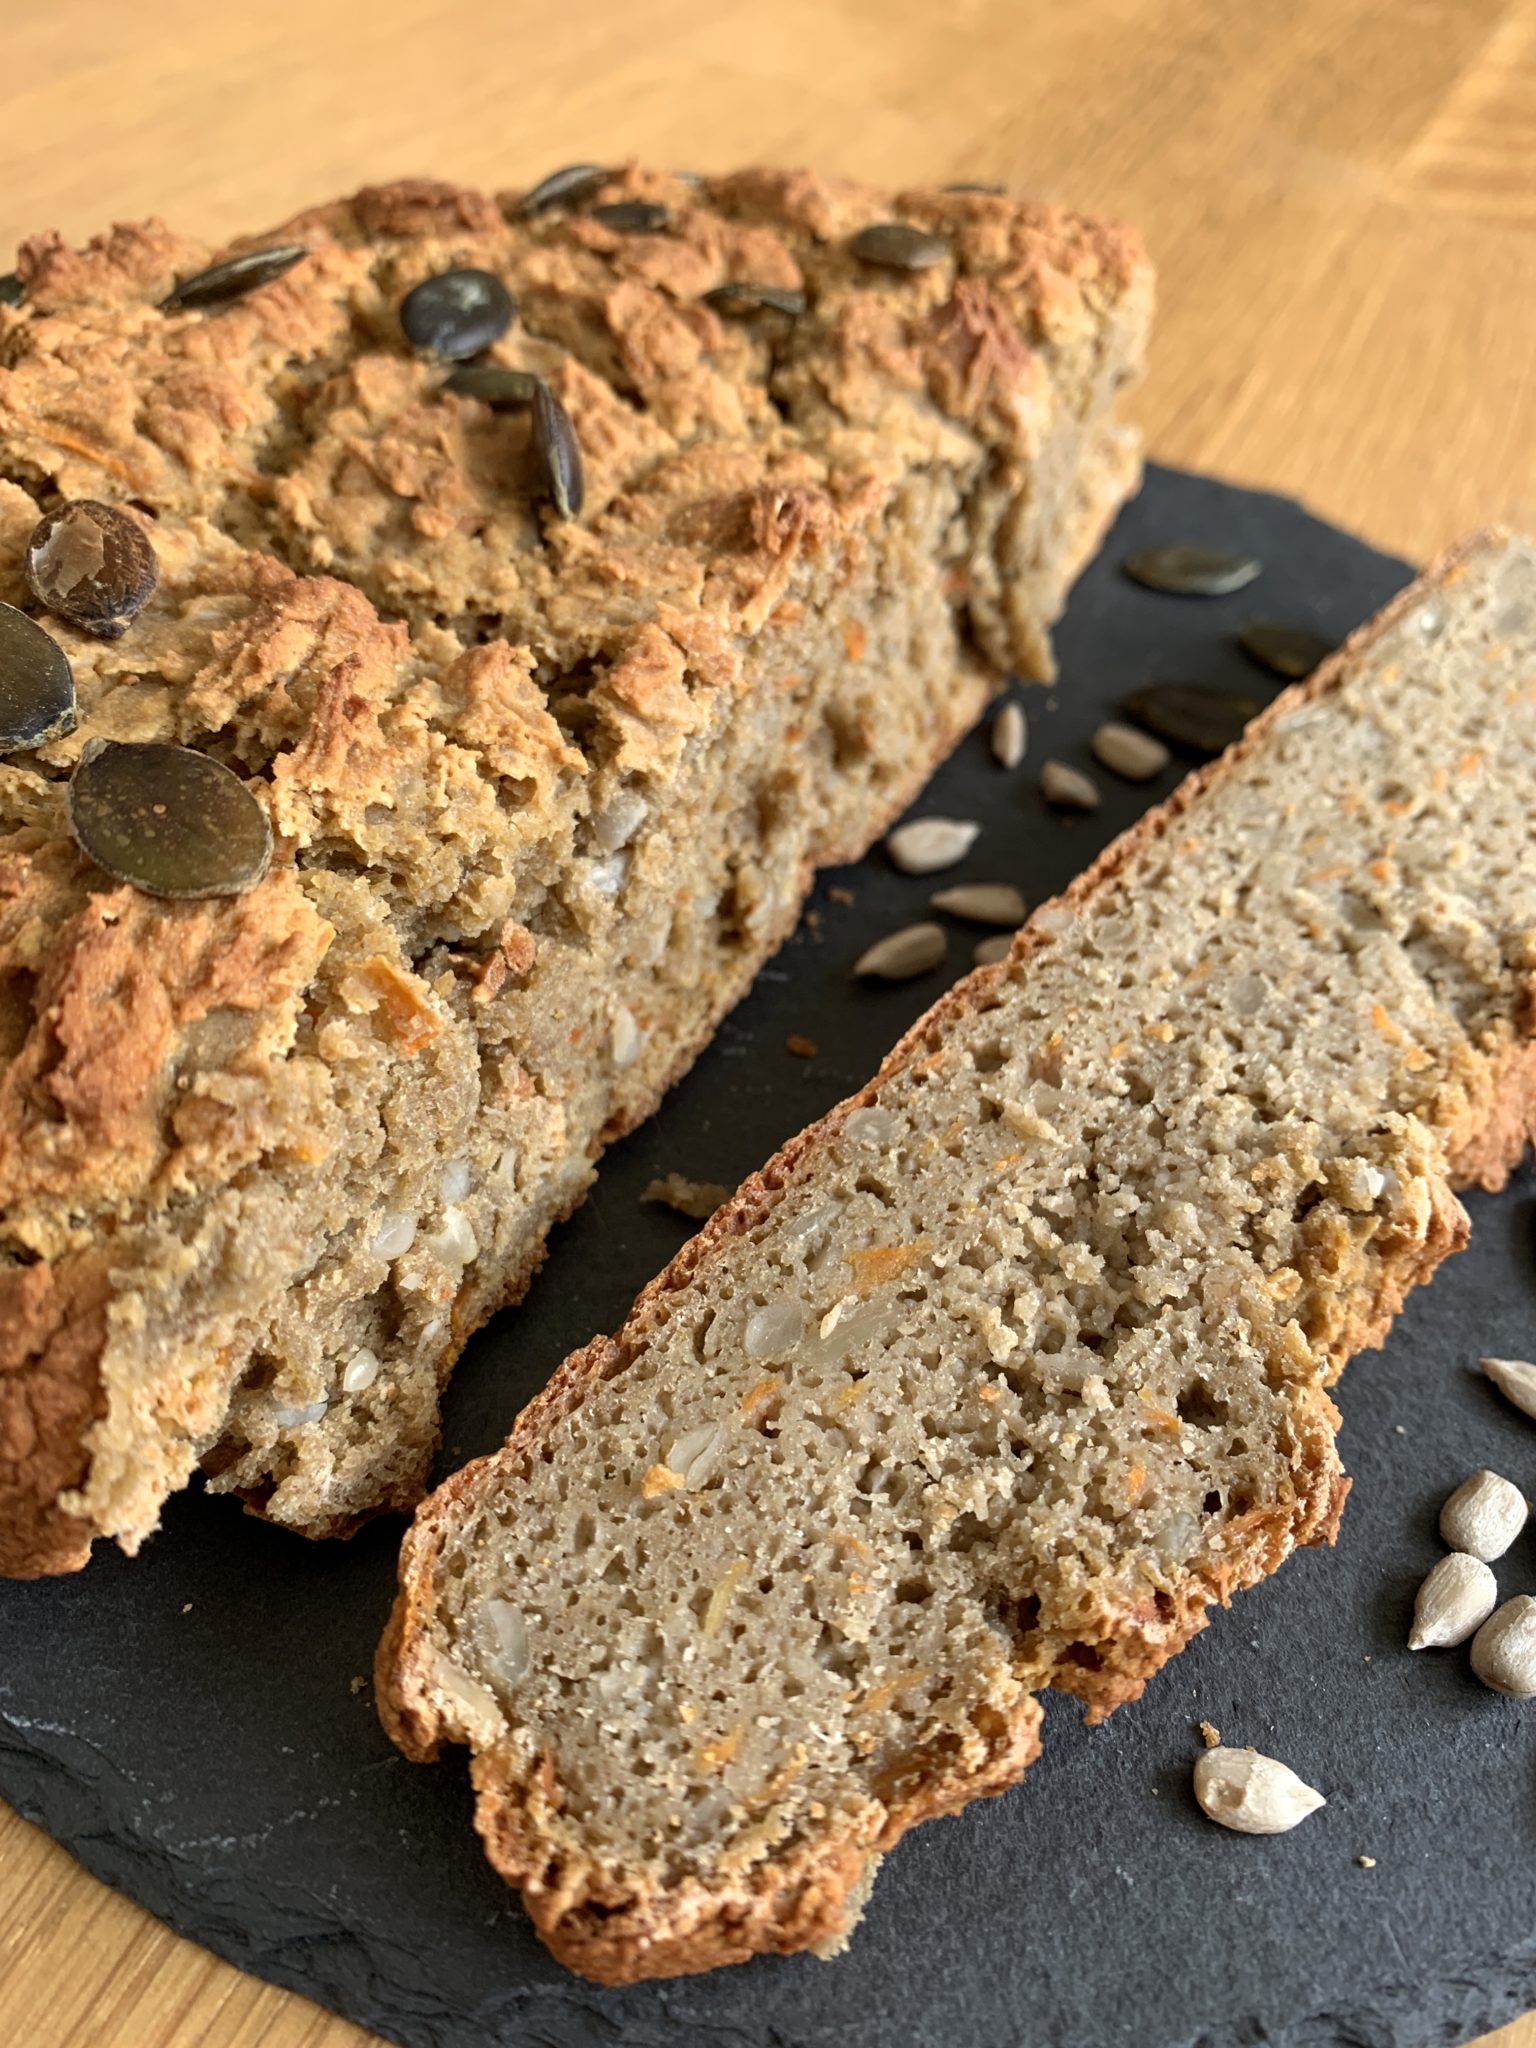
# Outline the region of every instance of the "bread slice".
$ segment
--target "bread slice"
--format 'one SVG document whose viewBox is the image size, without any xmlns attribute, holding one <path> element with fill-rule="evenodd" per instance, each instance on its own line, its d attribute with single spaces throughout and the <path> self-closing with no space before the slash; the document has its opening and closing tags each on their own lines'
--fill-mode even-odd
<svg viewBox="0 0 1536 2048">
<path fill-rule="evenodd" d="M 1297 1544 L 1332 1541 L 1345 1494 L 1327 1385 L 1467 1231 L 1452 1182 L 1500 1184 L 1536 1123 L 1536 879 L 1529 796 L 1536 759 L 1536 546 L 1495 536 L 1466 544 L 1033 917 L 1004 963 L 970 975 L 909 1032 L 868 1087 L 783 1148 L 645 1290 L 620 1333 L 569 1358 L 499 1452 L 452 1477 L 417 1514 L 376 1673 L 385 1726 L 410 1757 L 469 1744 L 480 1835 L 557 1957 L 613 1983 L 841 1942 L 881 1856 L 911 1824 L 1012 1784 L 1037 1752 L 1041 1687 L 1076 1693 L 1095 1720 L 1128 1701 L 1232 1593 L 1274 1570 Z"/>
<path fill-rule="evenodd" d="M 74 250 L 45 235 L 22 249 L 23 307 L 0 309 L 0 599 L 34 606 L 21 567 L 39 512 L 68 497 L 135 507 L 159 557 L 159 589 L 120 640 L 97 641 L 44 614 L 74 664 L 82 719 L 72 737 L 0 762 L 0 1572 L 75 1568 L 99 1533 L 134 1549 L 196 1466 L 275 1520 L 317 1536 L 418 1498 L 436 1441 L 438 1390 L 468 1334 L 525 1288 L 551 1224 L 582 1198 L 602 1146 L 648 1112 L 792 925 L 814 864 L 857 856 L 978 715 L 1002 666 L 1049 674 L 1048 629 L 1075 572 L 1138 475 L 1136 442 L 1115 409 L 1141 358 L 1151 275 L 1132 237 L 1047 207 L 977 194 L 896 194 L 767 171 L 693 182 L 631 169 L 552 210 L 418 181 L 371 189 L 251 240 L 308 249 L 279 279 L 214 311 L 165 309 L 166 294 L 213 253 L 152 223 Z M 108 883 L 68 836 L 63 789 L 86 740 L 176 740 L 233 766 L 268 807 L 279 842 L 271 876 L 237 899 L 174 904 Z M 586 475 L 579 517 L 555 518 L 529 410 L 445 389 L 446 367 L 405 346 L 400 301 L 423 280 L 464 265 L 496 273 L 519 306 L 491 361 L 542 378 L 571 418 Z M 892 270 L 855 252 L 857 231 L 896 212 L 934 238 L 926 268 Z M 722 307 L 708 296 L 729 280 L 804 294 L 804 314 Z"/>
</svg>

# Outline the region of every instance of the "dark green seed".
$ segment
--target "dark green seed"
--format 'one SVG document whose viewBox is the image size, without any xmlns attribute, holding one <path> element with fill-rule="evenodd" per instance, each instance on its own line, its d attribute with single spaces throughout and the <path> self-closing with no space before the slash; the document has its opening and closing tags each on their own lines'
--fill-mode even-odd
<svg viewBox="0 0 1536 2048">
<path fill-rule="evenodd" d="M 790 318 L 802 317 L 806 309 L 806 297 L 802 291 L 772 285 L 732 280 L 704 293 L 704 303 L 725 317 L 746 317 L 761 311 L 773 311 Z"/>
<path fill-rule="evenodd" d="M 243 893 L 256 885 L 268 871 L 273 848 L 266 810 L 240 778 L 212 757 L 168 743 L 130 744 L 94 739 L 87 741 L 67 790 L 70 829 L 85 854 L 112 876 L 155 896 L 194 899 Z"/>
<path fill-rule="evenodd" d="M 670 211 L 664 204 L 638 199 L 631 199 L 596 205 L 590 209 L 590 217 L 612 230 L 623 233 L 651 233 L 663 231 L 670 223 Z"/>
<path fill-rule="evenodd" d="M 25 558 L 26 579 L 39 602 L 80 630 L 107 640 L 120 638 L 155 590 L 159 569 L 154 550 L 140 523 L 120 507 L 92 500 L 68 501 L 43 517 L 30 535 Z"/>
<path fill-rule="evenodd" d="M 27 614 L 7 604 L 0 604 L 0 754 L 38 748 L 73 731 L 77 722 L 74 686 L 70 665 L 62 647 Z"/>
<path fill-rule="evenodd" d="M 515 300 L 499 277 L 482 269 L 468 267 L 451 270 L 426 279 L 405 295 L 398 312 L 402 329 L 413 348 L 449 360 L 467 358 L 494 344 L 509 328 L 516 313 Z"/>
<path fill-rule="evenodd" d="M 1297 680 L 1311 673 L 1334 649 L 1334 643 L 1307 629 L 1261 618 L 1250 621 L 1238 637 L 1242 649 L 1263 667 L 1288 680 Z"/>
<path fill-rule="evenodd" d="M 544 471 L 546 491 L 560 517 L 573 520 L 581 511 L 584 495 L 584 480 L 579 446 L 572 421 L 562 403 L 541 381 L 533 397 L 533 444 Z"/>
<path fill-rule="evenodd" d="M 1208 756 L 1218 754 L 1238 738 L 1261 707 L 1256 701 L 1234 692 L 1203 686 L 1157 683 L 1125 697 L 1122 707 L 1126 716 L 1175 744 Z"/>
<path fill-rule="evenodd" d="M 1255 580 L 1261 574 L 1262 564 L 1254 558 L 1195 543 L 1183 543 L 1144 550 L 1126 559 L 1122 565 L 1125 574 L 1143 586 L 1160 592 L 1188 596 L 1217 597 L 1231 594 Z"/>
<path fill-rule="evenodd" d="M 893 221 L 871 224 L 853 236 L 849 245 L 854 255 L 870 265 L 906 272 L 920 272 L 942 262 L 949 253 L 948 243 L 942 238 L 905 223 Z"/>
<path fill-rule="evenodd" d="M 957 181 L 947 184 L 942 188 L 943 192 L 954 194 L 978 194 L 990 196 L 1006 196 L 1007 188 L 1004 184 L 996 182 Z"/>
<path fill-rule="evenodd" d="M 541 380 L 531 372 L 494 364 L 478 365 L 459 366 L 445 379 L 441 388 L 446 392 L 480 401 L 491 406 L 527 406 L 532 403 Z"/>
<path fill-rule="evenodd" d="M 21 278 L 15 273 L 0 275 L 0 305 L 19 307 L 24 303 L 25 293 Z"/>
<path fill-rule="evenodd" d="M 575 164 L 561 168 L 545 177 L 524 195 L 518 210 L 525 219 L 559 208 L 567 208 L 582 204 L 594 196 L 613 175 L 608 168 L 594 164 Z"/>
<path fill-rule="evenodd" d="M 294 244 L 244 253 L 180 281 L 161 303 L 162 310 L 186 310 L 219 306 L 241 297 L 272 282 L 290 270 L 309 253 L 305 246 Z"/>
</svg>

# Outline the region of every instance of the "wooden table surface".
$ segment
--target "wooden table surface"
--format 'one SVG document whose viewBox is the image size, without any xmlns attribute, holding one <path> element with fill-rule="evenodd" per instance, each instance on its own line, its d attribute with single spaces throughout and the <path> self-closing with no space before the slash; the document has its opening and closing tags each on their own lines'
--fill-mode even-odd
<svg viewBox="0 0 1536 2048">
<path fill-rule="evenodd" d="M 0 250 L 42 225 L 81 238 L 109 221 L 157 211 L 215 241 L 367 180 L 420 171 L 493 187 L 528 180 L 562 161 L 635 155 L 711 169 L 747 160 L 804 161 L 890 183 L 984 176 L 1139 222 L 1161 269 L 1160 327 L 1141 411 L 1156 456 L 1291 493 L 1380 544 L 1420 558 L 1474 523 L 1536 521 L 1536 0 L 947 0 L 567 0 L 277 0 L 219 9 L 199 0 L 60 0 L 7 13 Z M 0 2040 L 60 2048 L 367 2048 L 359 2030 L 218 1963 L 85 1875 L 53 1844 L 0 1805 Z M 1536 2048 L 1536 2018 L 1489 2038 L 1486 2048 Z"/>
</svg>

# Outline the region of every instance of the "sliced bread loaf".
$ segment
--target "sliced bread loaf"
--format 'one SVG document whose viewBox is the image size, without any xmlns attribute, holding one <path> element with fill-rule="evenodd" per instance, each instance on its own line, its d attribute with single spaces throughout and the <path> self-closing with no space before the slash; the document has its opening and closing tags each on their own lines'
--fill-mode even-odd
<svg viewBox="0 0 1536 2048">
<path fill-rule="evenodd" d="M 1012 1784 L 1037 1751 L 1041 1687 L 1076 1693 L 1096 1720 L 1127 1699 L 1235 1592 L 1335 1530 L 1345 1494 L 1327 1385 L 1466 1232 L 1452 1182 L 1501 1183 L 1536 1119 L 1536 883 L 1530 790 L 1536 762 L 1536 546 L 1486 537 L 1457 552 L 1031 920 L 1004 963 L 969 976 L 912 1029 L 867 1088 L 791 1143 L 732 1199 L 641 1298 L 621 1331 L 569 1359 L 497 1453 L 450 1479 L 417 1515 L 377 1673 L 386 1726 L 410 1756 L 470 1745 L 480 1834 L 556 1954 L 587 1975 L 618 1982 L 841 1941 L 857 1914 L 879 1857 L 910 1824 Z"/>
<path fill-rule="evenodd" d="M 0 1572 L 71 1569 L 101 1534 L 133 1550 L 196 1467 L 270 1517 L 317 1536 L 418 1497 L 436 1440 L 438 1388 L 470 1332 L 526 1286 L 550 1225 L 582 1198 L 602 1146 L 650 1110 L 792 924 L 814 863 L 856 857 L 981 711 L 1000 665 L 1049 673 L 1048 622 L 1139 468 L 1116 402 L 1140 363 L 1152 283 L 1134 238 L 1046 207 L 983 194 L 886 194 L 790 172 L 691 181 L 631 170 L 504 200 L 421 181 L 370 189 L 254 239 L 280 257 L 189 287 L 214 253 L 151 222 L 74 250 L 44 234 L 21 251 L 22 305 L 0 307 L 0 599 L 41 611 L 23 571 L 38 516 L 73 498 L 130 505 L 158 559 L 159 585 L 118 639 L 40 615 L 75 667 L 79 730 L 0 760 Z M 180 902 L 113 882 L 71 838 L 65 788 L 87 742 L 175 742 L 235 769 L 275 829 L 272 873 L 243 896 Z M 502 326 L 465 335 L 460 314 L 486 302 Z M 861 232 L 898 212 L 905 225 L 870 246 Z M 471 375 L 450 358 L 490 339 Z"/>
</svg>

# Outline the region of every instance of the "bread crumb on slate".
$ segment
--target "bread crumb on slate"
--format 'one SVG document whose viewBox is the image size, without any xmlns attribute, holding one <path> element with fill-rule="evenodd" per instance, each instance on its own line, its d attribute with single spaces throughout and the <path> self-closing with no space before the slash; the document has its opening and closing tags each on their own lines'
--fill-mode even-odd
<svg viewBox="0 0 1536 2048">
<path fill-rule="evenodd" d="M 829 901 L 842 905 L 852 907 L 856 901 L 855 892 L 842 885 L 830 885 L 826 892 Z"/>
<path fill-rule="evenodd" d="M 1376 1859 L 1368 1855 L 1359 1855 L 1356 1860 L 1359 1867 L 1366 1870 L 1376 1868 Z"/>
<path fill-rule="evenodd" d="M 728 1195 L 729 1190 L 721 1184 L 695 1182 L 675 1172 L 670 1172 L 664 1178 L 651 1181 L 644 1190 L 642 1200 L 661 1204 L 696 1220 L 703 1220 L 712 1215 Z"/>
<path fill-rule="evenodd" d="M 1220 1746 L 1222 1741 L 1221 1733 L 1218 1727 L 1208 1720 L 1201 1720 L 1198 1725 L 1201 1736 L 1206 1748 L 1213 1749 Z"/>
<path fill-rule="evenodd" d="M 819 1049 L 817 1042 L 801 1034 L 791 1032 L 785 1040 L 786 1051 L 797 1057 L 808 1059 L 815 1057 Z"/>
</svg>

